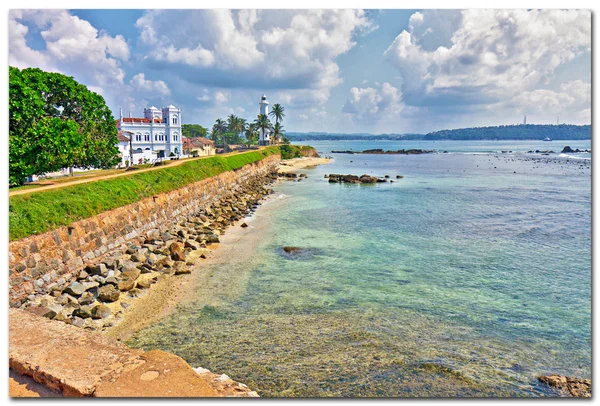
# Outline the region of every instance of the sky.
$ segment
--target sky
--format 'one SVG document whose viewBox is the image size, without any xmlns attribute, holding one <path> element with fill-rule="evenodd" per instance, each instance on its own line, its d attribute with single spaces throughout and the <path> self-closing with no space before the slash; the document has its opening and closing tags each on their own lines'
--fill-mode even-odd
<svg viewBox="0 0 600 406">
<path fill-rule="evenodd" d="M 67 74 L 103 96 L 117 118 L 121 107 L 125 115 L 142 116 L 144 107 L 175 105 L 182 108 L 182 122 L 212 127 L 215 120 L 234 114 L 253 121 L 258 113 L 260 96 L 265 93 L 271 104 L 279 103 L 285 107 L 284 127 L 288 132 L 385 133 L 423 133 L 443 129 L 521 123 L 525 114 L 531 124 L 591 123 L 591 12 L 587 10 L 353 10 L 349 9 L 303 10 L 10 10 L 9 15 L 9 65 L 21 68 L 32 67 Z"/>
</svg>

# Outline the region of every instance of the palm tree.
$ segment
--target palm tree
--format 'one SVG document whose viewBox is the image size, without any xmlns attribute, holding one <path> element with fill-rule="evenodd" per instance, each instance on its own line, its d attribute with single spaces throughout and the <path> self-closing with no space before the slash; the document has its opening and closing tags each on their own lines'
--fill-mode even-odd
<svg viewBox="0 0 600 406">
<path fill-rule="evenodd" d="M 214 140 L 217 145 L 222 139 L 223 134 L 227 131 L 227 126 L 224 120 L 218 118 L 213 126 L 212 132 L 213 142 Z"/>
<path fill-rule="evenodd" d="M 254 123 L 248 123 L 245 130 L 245 136 L 249 143 L 254 143 L 258 138 L 258 128 L 256 124 Z"/>
<path fill-rule="evenodd" d="M 238 118 L 236 129 L 236 133 L 238 136 L 238 138 L 241 138 L 240 134 L 244 134 L 248 125 L 247 120 L 243 118 L 239 117 L 241 118 Z"/>
<path fill-rule="evenodd" d="M 283 125 L 282 125 L 278 122 L 277 122 L 273 125 L 272 130 L 272 136 L 271 141 L 273 144 L 277 142 L 283 137 L 283 133 L 285 132 L 283 129 Z"/>
<path fill-rule="evenodd" d="M 270 110 L 269 115 L 275 118 L 275 122 L 278 123 L 283 120 L 285 116 L 284 112 L 285 110 L 283 106 L 277 103 L 272 106 L 271 112 Z"/>
<path fill-rule="evenodd" d="M 256 126 L 263 134 L 267 132 L 271 127 L 271 124 L 266 114 L 258 114 L 256 121 L 255 119 Z"/>
</svg>

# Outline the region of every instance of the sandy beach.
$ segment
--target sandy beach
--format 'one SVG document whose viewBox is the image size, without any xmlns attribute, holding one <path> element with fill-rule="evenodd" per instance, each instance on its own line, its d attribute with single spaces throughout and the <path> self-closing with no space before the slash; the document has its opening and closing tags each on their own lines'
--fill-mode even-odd
<svg viewBox="0 0 600 406">
<path fill-rule="evenodd" d="M 211 252 L 207 259 L 197 259 L 191 274 L 163 277 L 141 296 L 127 300 L 128 307 L 122 312 L 121 319 L 113 326 L 107 328 L 104 333 L 121 341 L 125 341 L 138 331 L 167 316 L 180 304 L 200 300 L 206 305 L 218 305 L 218 298 L 214 292 L 230 297 L 239 294 L 245 284 L 240 284 L 238 279 L 246 276 L 235 273 L 236 264 L 240 265 L 250 258 L 260 241 L 262 233 L 269 224 L 269 213 L 286 202 L 284 196 L 276 194 L 266 198 L 252 216 L 237 222 L 220 237 L 221 243 L 210 246 Z M 304 157 L 283 161 L 280 166 L 280 172 L 290 172 L 329 163 L 333 160 L 325 158 Z M 227 277 L 213 278 L 212 271 L 213 267 L 221 264 L 227 264 L 233 271 L 228 273 Z M 228 278 L 236 278 L 236 283 L 228 283 Z M 244 221 L 249 225 L 245 229 L 240 226 Z M 236 291 L 231 291 L 230 286 L 237 286 Z"/>
<path fill-rule="evenodd" d="M 330 164 L 333 160 L 329 158 L 315 157 L 303 157 L 301 158 L 295 158 L 281 162 L 279 172 L 284 173 L 288 173 L 293 172 L 299 169 L 311 168 L 318 165 Z"/>
</svg>

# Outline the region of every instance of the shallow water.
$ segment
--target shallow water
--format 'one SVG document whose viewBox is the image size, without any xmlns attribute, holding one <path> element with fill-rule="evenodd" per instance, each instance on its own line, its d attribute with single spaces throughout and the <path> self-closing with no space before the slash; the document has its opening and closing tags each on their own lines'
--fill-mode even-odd
<svg viewBox="0 0 600 406">
<path fill-rule="evenodd" d="M 227 374 L 259 390 L 261 396 L 556 396 L 554 391 L 537 383 L 537 375 L 551 373 L 591 378 L 591 172 L 589 163 L 565 158 L 520 154 L 476 154 L 494 146 L 470 146 L 471 152 L 409 156 L 335 155 L 333 164 L 302 171 L 310 177 L 302 182 L 280 182 L 275 188 L 281 199 L 265 207 L 261 241 L 251 255 L 239 250 L 241 258 L 233 264 L 216 264 L 210 269 L 211 281 L 194 302 L 181 305 L 176 313 L 134 336 L 129 345 L 173 351 L 192 364 Z M 328 184 L 325 173 L 389 175 L 394 182 L 369 185 Z M 300 254 L 286 254 L 281 247 L 288 245 L 302 248 Z M 387 142 L 383 149 L 416 148 Z M 590 148 L 585 143 L 560 141 L 575 148 Z M 350 149 L 350 144 L 337 142 L 334 149 Z M 327 147 L 314 142 L 318 150 L 326 152 Z"/>
</svg>

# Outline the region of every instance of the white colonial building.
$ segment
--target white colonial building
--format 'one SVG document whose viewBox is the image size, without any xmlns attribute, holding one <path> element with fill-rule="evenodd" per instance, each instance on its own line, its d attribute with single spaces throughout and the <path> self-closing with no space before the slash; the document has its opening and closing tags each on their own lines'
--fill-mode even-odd
<svg viewBox="0 0 600 406">
<path fill-rule="evenodd" d="M 261 97 L 259 104 L 260 108 L 260 114 L 269 115 L 269 103 L 266 95 L 264 93 Z M 270 131 L 261 129 L 259 131 L 259 145 L 270 145 Z"/>
<path fill-rule="evenodd" d="M 156 107 L 144 108 L 144 118 L 133 118 L 130 112 L 129 117 L 123 117 L 122 110 L 116 124 L 119 130 L 119 149 L 122 154 L 122 162 L 123 166 L 128 161 L 133 164 L 143 163 L 146 159 L 151 162 L 158 158 L 173 156 L 179 157 L 183 154 L 181 122 L 181 112 L 179 108 L 170 105 L 160 110 Z M 130 155 L 133 150 L 133 156 Z"/>
</svg>

